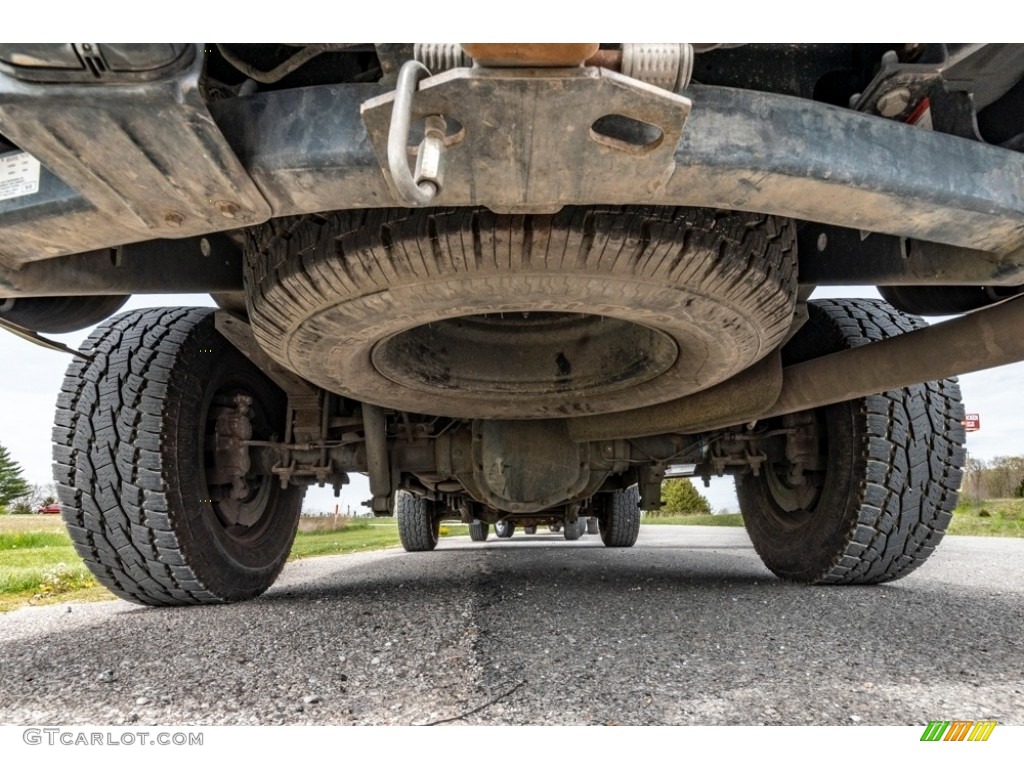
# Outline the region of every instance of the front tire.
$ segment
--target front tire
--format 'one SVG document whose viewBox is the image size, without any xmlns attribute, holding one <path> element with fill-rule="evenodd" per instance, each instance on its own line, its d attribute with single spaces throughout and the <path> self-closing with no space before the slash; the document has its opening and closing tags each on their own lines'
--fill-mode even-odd
<svg viewBox="0 0 1024 768">
<path fill-rule="evenodd" d="M 76 359 L 70 364 L 58 401 L 54 433 L 54 471 L 65 522 L 76 549 L 99 582 L 124 599 L 148 605 L 177 605 L 230 602 L 254 597 L 265 591 L 280 573 L 295 537 L 304 490 L 300 488 L 281 489 L 276 477 L 251 473 L 235 486 L 213 484 L 219 470 L 214 434 L 220 413 L 244 399 L 253 440 L 271 440 L 283 438 L 286 396 L 216 330 L 211 309 L 163 309 L 128 312 L 99 325 L 82 347 L 90 359 Z"/>
<path fill-rule="evenodd" d="M 563 530 L 564 539 L 568 541 L 574 541 L 581 538 L 585 529 L 585 521 L 581 518 L 572 523 L 565 523 Z"/>
<path fill-rule="evenodd" d="M 401 544 L 407 552 L 422 552 L 434 550 L 438 542 L 440 533 L 440 517 L 435 514 L 434 504 L 425 498 L 400 490 L 397 494 L 396 510 L 397 522 Z"/>
<path fill-rule="evenodd" d="M 766 464 L 758 478 L 747 474 L 737 478 L 737 492 L 747 531 L 765 565 L 781 578 L 804 583 L 878 584 L 902 577 L 922 564 L 941 540 L 957 503 L 964 453 L 963 409 L 956 380 L 944 379 L 817 409 L 812 413 L 824 472 L 810 473 L 804 486 L 787 486 L 788 464 Z M 783 352 L 787 365 L 911 331 L 924 325 L 923 321 L 876 300 L 834 300 L 809 303 L 809 320 Z"/>
<path fill-rule="evenodd" d="M 600 494 L 597 498 L 604 508 L 599 516 L 599 530 L 602 541 L 606 547 L 617 548 L 632 547 L 637 540 L 640 528 L 639 489 L 634 485 L 624 489 L 618 489 L 610 493 Z"/>
<path fill-rule="evenodd" d="M 489 524 L 480 520 L 473 520 L 469 525 L 469 534 L 472 541 L 477 542 L 484 542 L 487 540 L 489 533 Z"/>
<path fill-rule="evenodd" d="M 496 536 L 502 539 L 510 539 L 513 535 L 515 531 L 515 525 L 513 522 L 506 520 L 500 520 L 496 522 L 494 527 Z"/>
</svg>

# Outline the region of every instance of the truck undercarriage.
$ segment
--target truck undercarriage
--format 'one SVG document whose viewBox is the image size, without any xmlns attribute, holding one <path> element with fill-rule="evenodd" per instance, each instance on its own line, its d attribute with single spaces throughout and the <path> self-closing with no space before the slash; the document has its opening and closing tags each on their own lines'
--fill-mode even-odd
<svg viewBox="0 0 1024 768">
<path fill-rule="evenodd" d="M 959 389 L 950 376 L 1023 359 L 1024 195 L 1024 46 L 967 44 L 761 45 L 620 44 L 4 45 L 0 45 L 0 324 L 31 341 L 103 321 L 72 360 L 58 404 L 53 455 L 64 517 L 80 553 L 102 583 L 124 598 L 150 604 L 219 602 L 257 596 L 272 583 L 287 556 L 307 485 L 344 486 L 352 472 L 368 473 L 374 514 L 397 515 L 402 542 L 411 552 L 434 549 L 442 519 L 462 519 L 485 539 L 487 526 L 562 524 L 569 539 L 595 517 L 605 546 L 632 546 L 642 510 L 657 508 L 668 467 L 691 464 L 697 476 L 734 474 L 747 529 L 766 566 L 783 578 L 812 583 L 876 583 L 904 576 L 925 561 L 942 537 L 956 501 L 964 456 Z M 114 315 L 133 293 L 211 293 L 220 309 L 162 309 Z M 886 301 L 810 300 L 815 287 L 877 285 Z M 962 316 L 928 328 L 919 315 Z"/>
</svg>

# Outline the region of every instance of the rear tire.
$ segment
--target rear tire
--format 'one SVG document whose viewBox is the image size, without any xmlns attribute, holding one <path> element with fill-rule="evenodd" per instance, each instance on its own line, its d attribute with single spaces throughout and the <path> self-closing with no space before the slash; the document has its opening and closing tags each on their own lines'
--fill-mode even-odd
<svg viewBox="0 0 1024 768">
<path fill-rule="evenodd" d="M 586 533 L 589 535 L 595 535 L 599 534 L 599 520 L 595 517 L 588 517 L 586 521 Z"/>
<path fill-rule="evenodd" d="M 902 577 L 921 565 L 940 543 L 956 505 L 965 457 L 962 421 L 964 414 L 957 382 L 948 378 L 814 410 L 823 469 L 814 480 L 814 497 L 787 486 L 788 464 L 766 464 L 758 478 L 747 474 L 737 478 L 737 492 L 747 531 L 764 564 L 781 578 L 804 583 L 877 584 Z M 787 365 L 892 336 L 924 326 L 923 321 L 876 300 L 834 300 L 809 303 L 810 319 L 783 352 Z"/>
<path fill-rule="evenodd" d="M 406 552 L 422 552 L 434 550 L 438 542 L 440 533 L 440 517 L 435 514 L 434 504 L 425 498 L 400 490 L 397 494 L 396 513 L 400 540 Z"/>
<path fill-rule="evenodd" d="M 59 397 L 54 432 L 54 471 L 64 518 L 77 551 L 100 583 L 122 598 L 147 605 L 176 605 L 229 602 L 255 597 L 271 586 L 283 567 L 296 532 L 304 488 L 281 489 L 277 477 L 262 475 L 245 476 L 249 496 L 235 499 L 227 487 L 206 482 L 216 468 L 216 452 L 211 450 L 217 412 L 240 395 L 251 397 L 250 418 L 253 440 L 273 440 L 283 438 L 287 404 L 284 394 L 215 329 L 211 309 L 160 309 L 129 312 L 100 325 L 82 345 L 90 359 L 75 359 L 69 367 Z"/>
<path fill-rule="evenodd" d="M 523 530 L 524 530 L 524 534 L 529 535 L 535 535 L 537 530 L 536 526 L 531 525 L 529 526 L 525 526 Z"/>
<path fill-rule="evenodd" d="M 638 537 L 640 526 L 640 511 L 639 506 L 640 498 L 638 486 L 634 485 L 624 489 L 619 489 L 613 492 L 598 495 L 598 500 L 603 504 L 603 514 L 599 515 L 599 530 L 602 541 L 606 547 L 618 548 L 633 547 Z"/>
<path fill-rule="evenodd" d="M 515 524 L 510 521 L 504 520 L 500 520 L 494 524 L 495 535 L 499 538 L 504 539 L 508 539 L 512 537 L 515 531 Z"/>
</svg>

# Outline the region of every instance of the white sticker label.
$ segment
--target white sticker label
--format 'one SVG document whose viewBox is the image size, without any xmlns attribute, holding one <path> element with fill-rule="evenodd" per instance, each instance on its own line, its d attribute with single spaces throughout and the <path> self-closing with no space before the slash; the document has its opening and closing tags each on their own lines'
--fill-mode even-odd
<svg viewBox="0 0 1024 768">
<path fill-rule="evenodd" d="M 33 194 L 39 191 L 40 162 L 27 152 L 19 152 L 0 156 L 0 201 Z"/>
</svg>

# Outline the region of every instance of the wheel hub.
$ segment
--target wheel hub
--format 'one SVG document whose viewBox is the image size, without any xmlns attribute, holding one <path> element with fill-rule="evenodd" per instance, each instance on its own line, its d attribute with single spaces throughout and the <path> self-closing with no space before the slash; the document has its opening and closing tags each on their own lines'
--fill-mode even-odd
<svg viewBox="0 0 1024 768">
<path fill-rule="evenodd" d="M 782 512 L 786 513 L 787 519 L 793 522 L 801 520 L 808 515 L 813 508 L 820 493 L 820 489 L 806 482 L 801 485 L 789 485 L 784 478 L 780 477 L 773 466 L 765 468 L 767 482 L 772 498 Z"/>
<path fill-rule="evenodd" d="M 784 461 L 768 461 L 764 467 L 768 490 L 777 507 L 779 520 L 786 526 L 802 525 L 813 513 L 821 495 L 822 472 L 827 465 L 827 431 L 812 410 L 782 416 L 781 423 L 785 434 L 775 438 L 785 443 L 780 458 L 784 457 Z"/>
<path fill-rule="evenodd" d="M 474 315 L 430 323 L 397 334 L 378 343 L 371 354 L 374 367 L 388 379 L 405 387 L 439 395 L 461 394 L 481 397 L 546 396 L 560 393 L 575 399 L 628 389 L 663 374 L 676 362 L 680 350 L 668 334 L 636 323 L 594 315 L 553 312 L 522 312 Z"/>
<path fill-rule="evenodd" d="M 239 393 L 232 396 L 224 395 L 215 398 L 207 423 L 212 426 L 212 435 L 208 438 L 207 481 L 210 496 L 220 523 L 229 531 L 234 528 L 248 529 L 257 524 L 265 514 L 271 489 L 269 477 L 259 476 L 253 469 L 248 445 L 254 434 L 254 421 L 260 416 L 255 412 L 254 400 L 250 395 Z"/>
</svg>

